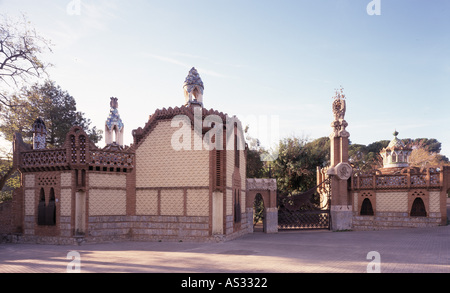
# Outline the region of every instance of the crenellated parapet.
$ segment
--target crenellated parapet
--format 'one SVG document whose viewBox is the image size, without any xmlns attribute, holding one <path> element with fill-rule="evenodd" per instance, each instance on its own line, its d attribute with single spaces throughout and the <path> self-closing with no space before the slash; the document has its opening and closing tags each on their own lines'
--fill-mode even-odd
<svg viewBox="0 0 450 293">
<path fill-rule="evenodd" d="M 395 174 L 384 174 L 375 170 L 369 174 L 356 173 L 352 175 L 351 184 L 351 188 L 353 191 L 362 190 L 378 190 L 401 189 L 423 188 L 428 189 L 441 189 L 443 186 L 443 170 L 440 168 L 412 168 L 405 168 Z"/>
<path fill-rule="evenodd" d="M 131 171 L 134 166 L 134 153 L 130 148 L 116 147 L 109 145 L 102 149 L 97 147 L 89 138 L 89 136 L 78 126 L 73 126 L 66 136 L 66 140 L 61 148 L 45 149 L 33 149 L 22 141 L 20 135 L 16 134 L 15 143 L 14 156 L 17 168 L 23 172 L 57 171 L 83 168 L 93 171 L 103 171 L 126 172 Z"/>
</svg>

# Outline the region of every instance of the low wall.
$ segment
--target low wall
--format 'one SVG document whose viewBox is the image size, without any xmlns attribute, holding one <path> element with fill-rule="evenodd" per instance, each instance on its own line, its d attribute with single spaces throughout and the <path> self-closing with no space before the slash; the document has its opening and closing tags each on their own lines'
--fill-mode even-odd
<svg viewBox="0 0 450 293">
<path fill-rule="evenodd" d="M 30 233 L 18 234 L 13 234 L 9 232 L 0 233 L 0 242 L 20 243 L 63 244 L 79 244 L 83 242 L 90 243 L 95 243 L 117 241 L 172 241 L 195 242 L 218 242 L 232 240 L 248 233 L 247 214 L 243 212 L 242 217 L 242 221 L 238 230 L 234 230 L 232 217 L 227 217 L 227 235 L 210 235 L 210 228 L 209 217 L 201 216 L 91 216 L 88 220 L 88 231 L 87 235 L 81 236 L 72 236 L 70 221 L 64 218 L 64 222 L 61 222 L 60 232 L 60 236 L 45 235 L 47 236 L 40 236 L 32 234 L 33 229 L 27 230 Z"/>
</svg>

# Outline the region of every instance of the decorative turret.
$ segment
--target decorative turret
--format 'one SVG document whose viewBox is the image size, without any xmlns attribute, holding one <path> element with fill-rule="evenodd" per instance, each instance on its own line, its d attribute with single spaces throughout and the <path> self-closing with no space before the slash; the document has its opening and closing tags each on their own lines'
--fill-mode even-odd
<svg viewBox="0 0 450 293">
<path fill-rule="evenodd" d="M 45 124 L 43 120 L 40 117 L 36 119 L 32 125 L 33 139 L 33 149 L 45 149 L 46 147 L 46 138 L 47 132 Z"/>
<path fill-rule="evenodd" d="M 183 86 L 185 99 L 186 103 L 184 104 L 187 106 L 192 104 L 199 105 L 203 107 L 203 94 L 204 86 L 202 81 L 197 71 L 194 67 L 192 67 L 187 77 L 186 78 Z"/>
<path fill-rule="evenodd" d="M 122 146 L 123 145 L 123 141 L 124 125 L 120 117 L 118 110 L 118 99 L 114 97 L 111 97 L 110 106 L 110 112 L 105 124 L 105 141 L 106 145 L 115 144 Z"/>
<path fill-rule="evenodd" d="M 383 159 L 383 168 L 403 168 L 409 166 L 409 158 L 411 154 L 412 150 L 411 148 L 407 146 L 399 139 L 397 137 L 399 133 L 396 131 L 393 133 L 394 137 L 387 147 L 383 149 L 380 153 Z"/>
</svg>

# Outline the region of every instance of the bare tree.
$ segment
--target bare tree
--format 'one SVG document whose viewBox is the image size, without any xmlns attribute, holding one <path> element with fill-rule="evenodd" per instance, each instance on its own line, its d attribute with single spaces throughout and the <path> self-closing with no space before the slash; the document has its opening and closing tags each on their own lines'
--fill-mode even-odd
<svg viewBox="0 0 450 293">
<path fill-rule="evenodd" d="M 16 106 L 8 94 L 8 90 L 19 88 L 23 83 L 28 82 L 30 78 L 40 77 L 46 73 L 46 68 L 52 64 L 46 63 L 40 60 L 40 55 L 46 51 L 52 52 L 50 41 L 39 35 L 34 28 L 30 27 L 30 23 L 24 15 L 20 21 L 14 21 L 4 16 L 0 16 L 0 110 L 2 106 L 12 107 Z"/>
<path fill-rule="evenodd" d="M 46 74 L 46 68 L 52 64 L 41 61 L 40 57 L 46 51 L 51 52 L 51 42 L 38 34 L 23 14 L 20 20 L 13 21 L 5 15 L 0 15 L 0 112 L 4 108 L 15 108 L 20 105 L 19 100 L 11 92 L 16 91 L 25 84 L 30 83 L 30 79 L 36 79 Z M 0 158 L 0 191 L 5 185 L 7 181 L 15 171 L 13 167 L 10 159 Z"/>
</svg>

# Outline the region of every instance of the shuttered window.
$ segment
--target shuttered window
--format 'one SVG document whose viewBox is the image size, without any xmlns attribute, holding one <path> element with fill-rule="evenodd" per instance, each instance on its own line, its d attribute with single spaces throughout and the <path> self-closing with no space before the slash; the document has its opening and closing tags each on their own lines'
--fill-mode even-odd
<svg viewBox="0 0 450 293">
<path fill-rule="evenodd" d="M 215 172 L 214 177 L 215 185 L 215 189 L 219 189 L 223 187 L 222 172 L 222 152 L 219 150 L 215 150 Z"/>
</svg>

